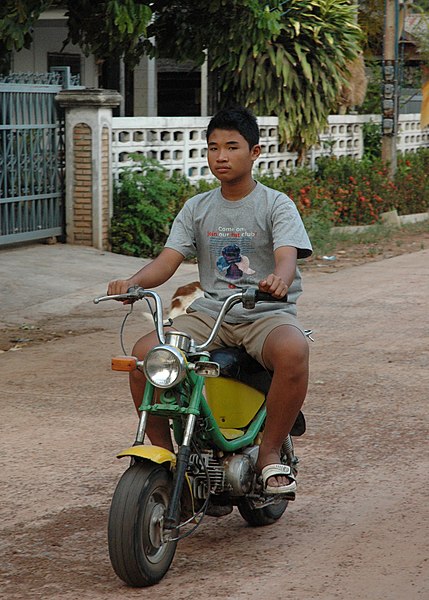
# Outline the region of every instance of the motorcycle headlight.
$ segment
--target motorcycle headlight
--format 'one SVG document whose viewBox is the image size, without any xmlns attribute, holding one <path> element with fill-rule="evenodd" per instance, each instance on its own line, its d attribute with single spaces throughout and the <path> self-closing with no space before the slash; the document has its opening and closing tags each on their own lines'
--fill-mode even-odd
<svg viewBox="0 0 429 600">
<path fill-rule="evenodd" d="M 168 388 L 172 387 L 181 381 L 184 377 L 186 373 L 186 360 L 182 352 L 176 348 L 167 345 L 157 346 L 150 350 L 144 361 L 143 370 L 145 375 L 150 383 L 156 387 L 163 388 Z"/>
</svg>

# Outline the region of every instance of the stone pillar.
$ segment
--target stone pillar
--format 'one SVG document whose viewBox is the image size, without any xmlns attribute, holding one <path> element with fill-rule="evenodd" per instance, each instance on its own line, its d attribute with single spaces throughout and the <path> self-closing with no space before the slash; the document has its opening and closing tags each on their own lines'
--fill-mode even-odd
<svg viewBox="0 0 429 600">
<path fill-rule="evenodd" d="M 68 89 L 60 92 L 56 98 L 59 105 L 65 109 L 65 127 L 66 211 L 66 239 L 68 243 L 92 246 L 101 250 L 109 248 L 108 234 L 112 212 L 112 185 L 111 148 L 112 108 L 120 105 L 121 97 L 116 91 L 97 89 Z"/>
</svg>

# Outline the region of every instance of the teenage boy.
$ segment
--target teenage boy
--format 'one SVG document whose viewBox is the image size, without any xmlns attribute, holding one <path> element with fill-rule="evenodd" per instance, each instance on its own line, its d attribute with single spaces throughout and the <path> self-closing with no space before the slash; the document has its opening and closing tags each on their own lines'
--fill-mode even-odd
<svg viewBox="0 0 429 600">
<path fill-rule="evenodd" d="M 211 172 L 220 182 L 220 187 L 193 197 L 187 201 L 175 219 L 169 236 L 161 254 L 129 279 L 109 282 L 107 294 L 123 294 L 133 284 L 150 289 L 165 283 L 187 257 L 197 255 L 200 281 L 205 295 L 193 302 L 187 313 L 174 319 L 173 329 L 188 332 L 199 344 L 207 338 L 223 301 L 238 288 L 254 285 L 278 299 L 288 296 L 284 303 L 259 303 L 250 311 L 236 305 L 228 314 L 212 349 L 225 346 L 240 346 L 274 374 L 267 398 L 267 418 L 256 467 L 267 494 L 284 494 L 296 491 L 296 482 L 289 467 L 280 463 L 280 450 L 283 441 L 291 429 L 306 396 L 308 377 L 308 344 L 301 326 L 296 318 L 296 302 L 301 292 L 301 279 L 296 259 L 308 257 L 313 250 L 295 204 L 284 194 L 271 189 L 252 179 L 252 169 L 261 152 L 257 120 L 251 112 L 241 106 L 222 110 L 211 119 L 207 129 L 208 161 Z M 152 443 L 173 450 L 168 422 L 159 417 L 150 416 L 146 431 Z M 136 370 L 130 375 L 130 388 L 136 408 L 141 404 L 145 383 L 144 373 Z M 154 331 L 138 340 L 132 353 L 141 360 L 158 341 Z"/>
</svg>

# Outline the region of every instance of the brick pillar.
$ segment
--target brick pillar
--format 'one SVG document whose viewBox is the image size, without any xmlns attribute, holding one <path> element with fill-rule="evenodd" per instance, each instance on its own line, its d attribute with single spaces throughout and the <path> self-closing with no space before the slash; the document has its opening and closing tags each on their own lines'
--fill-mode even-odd
<svg viewBox="0 0 429 600">
<path fill-rule="evenodd" d="M 112 210 L 111 130 L 112 108 L 119 105 L 121 97 L 116 91 L 92 89 L 70 90 L 61 91 L 57 97 L 57 101 L 65 110 L 65 154 L 66 176 L 66 239 L 68 243 L 92 246 L 101 249 L 109 249 L 108 235 Z"/>
</svg>

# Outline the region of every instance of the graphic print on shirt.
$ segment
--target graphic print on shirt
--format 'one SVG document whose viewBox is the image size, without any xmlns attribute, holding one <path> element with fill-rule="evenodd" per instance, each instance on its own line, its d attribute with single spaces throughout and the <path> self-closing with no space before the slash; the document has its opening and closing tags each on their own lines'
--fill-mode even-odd
<svg viewBox="0 0 429 600">
<path fill-rule="evenodd" d="M 254 284 L 258 281 L 253 276 L 256 272 L 251 266 L 251 259 L 255 251 L 253 240 L 256 236 L 256 232 L 249 232 L 242 228 L 219 227 L 217 231 L 209 232 L 209 242 L 210 254 L 215 258 L 216 270 L 216 277 L 228 283 L 230 287 L 234 287 L 238 284 Z"/>
</svg>

